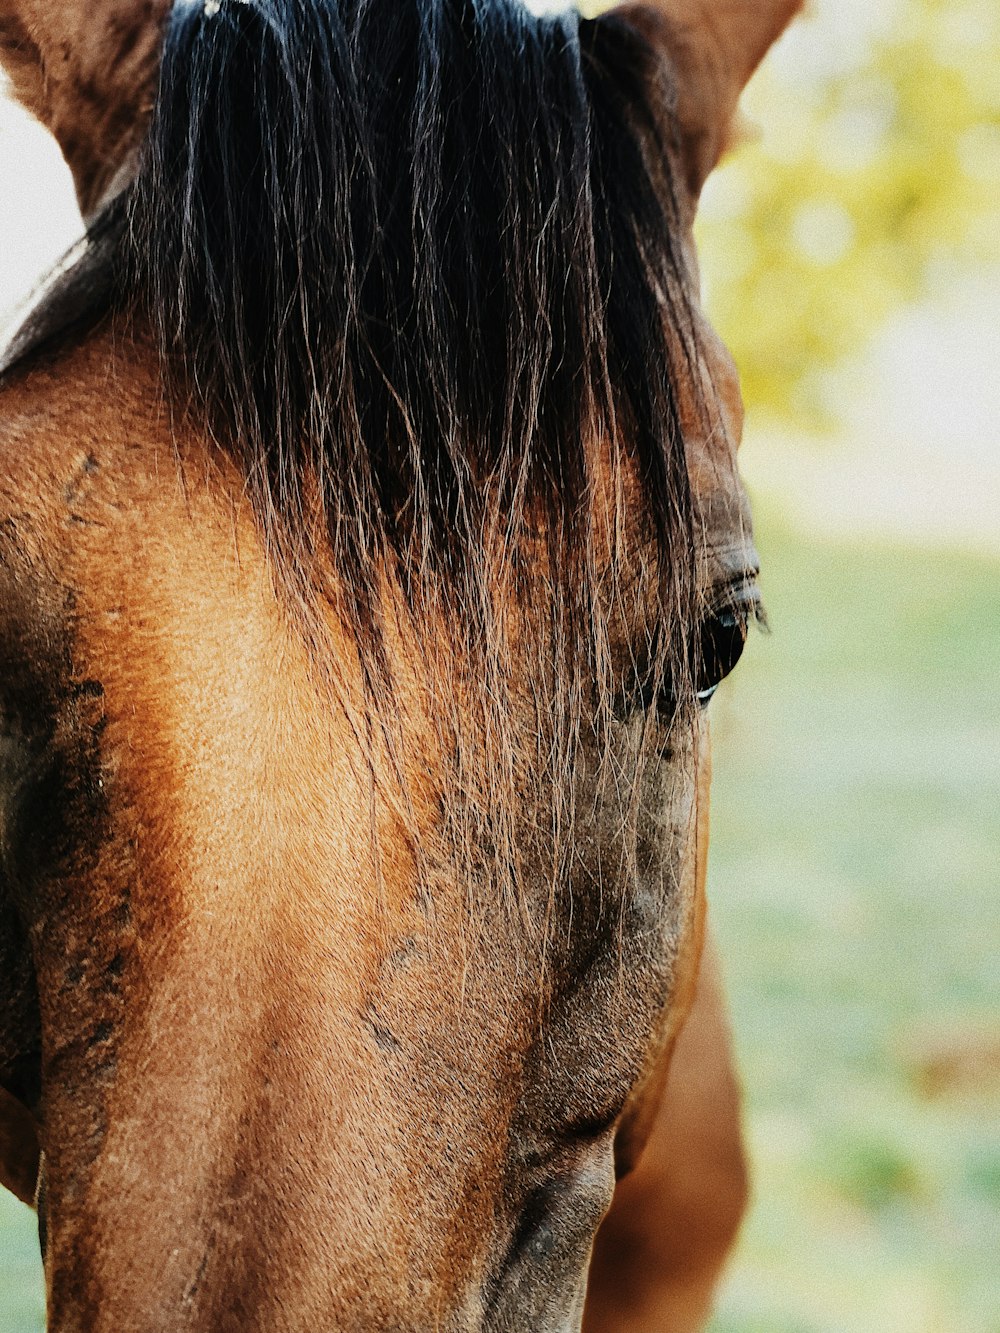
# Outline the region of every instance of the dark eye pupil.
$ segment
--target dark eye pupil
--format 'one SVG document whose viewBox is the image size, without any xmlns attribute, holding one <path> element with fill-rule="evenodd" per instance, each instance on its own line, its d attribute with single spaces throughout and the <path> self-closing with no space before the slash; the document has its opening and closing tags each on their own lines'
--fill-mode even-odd
<svg viewBox="0 0 1000 1333">
<path fill-rule="evenodd" d="M 725 609 L 707 618 L 701 624 L 693 655 L 695 690 L 700 702 L 707 703 L 721 682 L 736 666 L 743 651 L 747 632 L 746 619 L 737 610 Z"/>
<path fill-rule="evenodd" d="M 691 698 L 688 692 L 693 684 L 695 695 L 702 706 L 706 705 L 723 679 L 735 668 L 742 654 L 750 621 L 756 613 L 754 606 L 726 606 L 706 616 L 701 622 L 688 647 L 688 671 L 682 694 L 678 694 L 671 662 L 667 663 L 662 675 L 657 678 L 655 666 L 659 645 L 656 640 L 623 680 L 619 701 L 620 717 L 627 718 L 637 711 L 647 712 L 654 707 L 662 721 L 668 723 L 676 713 L 679 698 Z"/>
</svg>

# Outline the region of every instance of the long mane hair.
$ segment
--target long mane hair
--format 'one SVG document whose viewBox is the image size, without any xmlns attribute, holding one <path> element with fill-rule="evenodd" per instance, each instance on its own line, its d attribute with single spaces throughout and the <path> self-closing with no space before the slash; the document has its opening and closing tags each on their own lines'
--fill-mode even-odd
<svg viewBox="0 0 1000 1333">
<path fill-rule="evenodd" d="M 456 783 L 489 791 L 489 845 L 509 863 L 516 836 L 507 818 L 519 786 L 511 705 L 512 641 L 527 646 L 538 710 L 539 784 L 550 792 L 553 825 L 569 822 L 580 736 L 600 729 L 619 707 L 624 673 L 614 626 L 638 558 L 646 574 L 643 642 L 630 645 L 625 665 L 676 712 L 688 706 L 683 664 L 695 603 L 691 504 L 676 386 L 687 372 L 693 337 L 669 152 L 671 92 L 666 67 L 624 17 L 534 16 L 517 0 L 201 0 L 175 4 L 168 24 L 158 99 L 130 210 L 131 290 L 155 322 L 169 382 L 240 464 L 276 561 L 306 594 L 328 598 L 353 635 L 373 700 L 386 702 L 392 683 L 384 588 L 394 586 L 437 671 L 442 623 L 458 687 L 436 693 L 463 702 L 441 729 L 457 738 Z M 610 556 L 602 560 L 594 499 L 611 478 L 613 526 Z M 317 590 L 318 568 L 334 574 Z"/>
</svg>

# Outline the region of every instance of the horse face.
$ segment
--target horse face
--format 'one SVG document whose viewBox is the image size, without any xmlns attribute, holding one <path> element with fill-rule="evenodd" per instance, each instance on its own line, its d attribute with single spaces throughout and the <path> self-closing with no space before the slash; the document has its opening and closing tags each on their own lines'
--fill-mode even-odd
<svg viewBox="0 0 1000 1333">
<path fill-rule="evenodd" d="M 406 673 L 413 645 L 397 641 L 400 726 L 428 767 L 410 766 L 405 803 L 385 796 L 371 774 L 393 756 L 373 754 L 356 699 L 351 643 L 326 626 L 341 673 L 332 687 L 276 592 L 259 526 L 245 504 L 245 480 L 195 433 L 173 431 L 161 410 L 157 360 L 141 330 L 128 342 L 105 330 L 6 383 L 0 427 L 0 848 L 2 993 L 0 997 L 0 1158 L 8 1184 L 27 1196 L 41 1149 L 40 1198 L 52 1330 L 346 1329 L 565 1330 L 580 1329 L 593 1239 L 622 1175 L 639 1161 L 692 989 L 700 950 L 707 801 L 706 741 L 701 729 L 669 730 L 636 785 L 613 777 L 634 772 L 650 723 L 639 709 L 614 718 L 607 753 L 581 763 L 567 882 L 554 889 L 542 857 L 514 896 L 495 895 L 433 850 L 443 817 L 417 672 Z M 737 590 L 751 599 L 755 560 L 735 460 L 740 402 L 729 358 L 705 328 L 694 373 L 702 390 L 683 403 L 705 616 Z M 737 89 L 789 12 L 732 5 L 733 50 L 683 15 L 645 16 L 682 75 L 682 149 L 691 205 L 720 148 Z M 533 824 L 531 745 L 518 758 L 526 830 Z M 512 698 L 530 722 L 532 681 L 521 681 Z"/>
<path fill-rule="evenodd" d="M 170 436 L 151 437 L 148 407 L 157 369 L 146 353 L 98 338 L 46 369 L 7 390 L 2 445 L 14 462 L 3 479 L 3 659 L 5 668 L 4 873 L 4 1083 L 35 1120 L 41 1152 L 50 1327 L 57 1329 L 578 1328 L 594 1234 L 642 1134 L 643 1096 L 694 975 L 705 814 L 695 792 L 696 736 L 685 735 L 648 768 L 638 795 L 583 773 L 572 878 L 548 907 L 551 883 L 542 872 L 513 903 L 456 881 L 447 864 L 416 867 L 396 810 L 380 804 L 371 838 L 370 785 L 350 712 L 335 707 L 275 597 L 257 527 L 240 502 L 240 485 L 190 439 L 180 485 L 162 478 L 172 465 Z M 645 719 L 638 713 L 617 723 L 612 762 L 620 772 L 634 764 Z M 25 1189 L 32 1161 L 24 1143 L 8 1145 L 7 1179 Z M 439 816 L 431 784 L 419 817 L 431 830 Z M 622 862 L 622 827 L 635 826 L 635 861 Z M 59 436 L 40 402 L 58 402 Z"/>
</svg>

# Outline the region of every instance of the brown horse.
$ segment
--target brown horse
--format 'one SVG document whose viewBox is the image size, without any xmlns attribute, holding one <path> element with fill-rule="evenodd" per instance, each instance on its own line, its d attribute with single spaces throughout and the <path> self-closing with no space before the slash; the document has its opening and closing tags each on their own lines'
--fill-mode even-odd
<svg viewBox="0 0 1000 1333">
<path fill-rule="evenodd" d="M 757 564 L 735 458 L 742 417 L 734 368 L 699 311 L 691 225 L 701 185 L 725 148 L 740 91 L 798 0 L 665 0 L 592 19 L 530 16 L 515 0 L 78 0 L 0 0 L 0 55 L 21 100 L 54 132 L 72 169 L 90 237 L 75 266 L 49 287 L 4 356 L 0 424 L 0 1177 L 39 1211 L 51 1330 L 129 1330 L 687 1330 L 701 1327 L 746 1198 L 737 1098 L 715 967 L 703 947 L 708 768 L 704 704 L 737 657 L 757 605 Z"/>
</svg>

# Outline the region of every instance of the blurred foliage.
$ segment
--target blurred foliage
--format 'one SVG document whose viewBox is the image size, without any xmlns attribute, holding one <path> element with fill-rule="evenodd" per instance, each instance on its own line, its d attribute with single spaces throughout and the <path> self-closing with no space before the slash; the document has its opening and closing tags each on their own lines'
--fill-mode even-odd
<svg viewBox="0 0 1000 1333">
<path fill-rule="evenodd" d="M 822 415 L 821 372 L 857 350 L 899 305 L 920 295 L 936 272 L 1000 259 L 1000 7 L 995 0 L 886 0 L 869 8 L 867 30 L 853 46 L 836 40 L 850 22 L 850 5 L 798 21 L 746 94 L 746 109 L 763 130 L 760 142 L 735 154 L 708 184 L 698 229 L 709 312 L 737 358 L 748 403 L 769 413 L 815 424 Z"/>
</svg>

